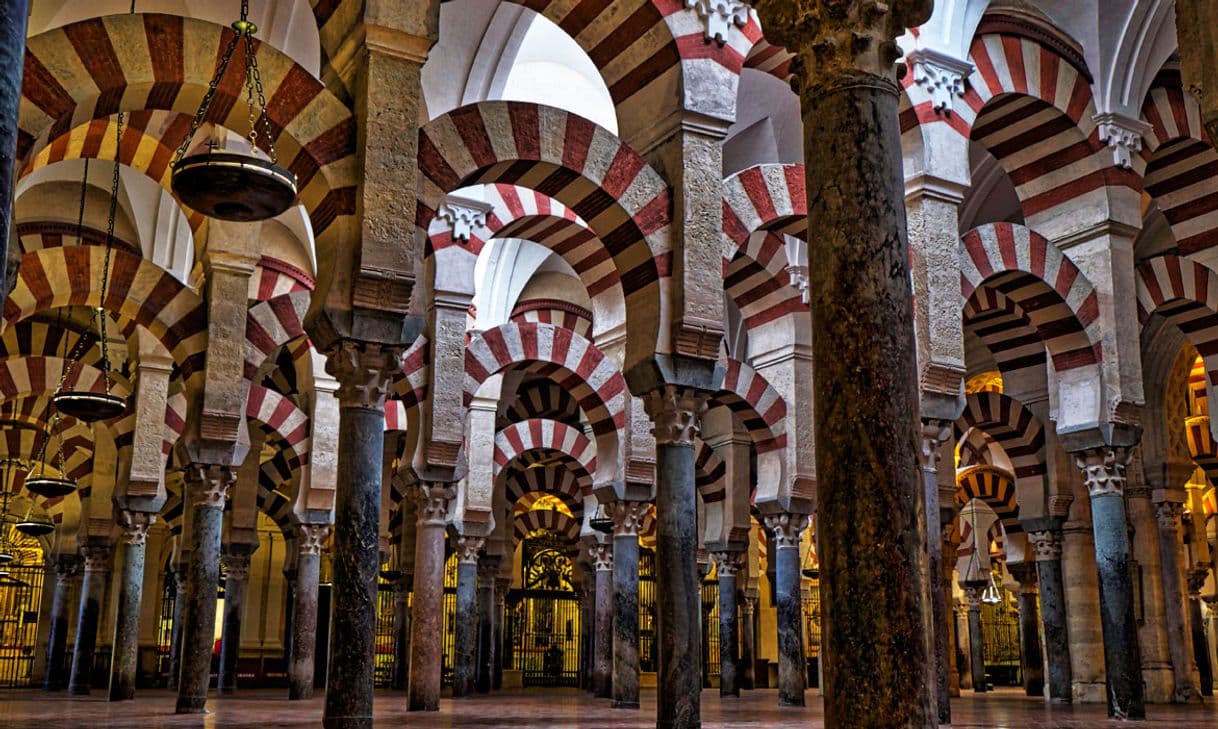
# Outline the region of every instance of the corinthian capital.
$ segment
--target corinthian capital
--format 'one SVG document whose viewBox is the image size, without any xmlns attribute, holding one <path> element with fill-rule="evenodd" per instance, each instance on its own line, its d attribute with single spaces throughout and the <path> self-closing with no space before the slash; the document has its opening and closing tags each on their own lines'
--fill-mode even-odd
<svg viewBox="0 0 1218 729">
<path fill-rule="evenodd" d="M 356 407 L 375 410 L 383 407 L 387 389 L 393 374 L 401 369 L 403 350 L 399 348 L 350 340 L 341 340 L 327 352 L 326 371 L 340 383 L 336 393 L 342 407 Z"/>
<path fill-rule="evenodd" d="M 417 517 L 419 526 L 444 526 L 447 522 L 447 517 L 449 504 L 454 495 L 452 489 L 446 484 L 421 482 L 417 489 Z"/>
<path fill-rule="evenodd" d="M 742 563 L 742 553 L 738 551 L 713 551 L 711 556 L 715 563 L 720 577 L 734 577 L 737 575 Z"/>
<path fill-rule="evenodd" d="M 885 2 L 874 0 L 756 0 L 754 4 L 767 39 L 772 43 L 784 46 L 795 55 L 805 89 L 835 75 L 865 73 L 895 80 L 895 61 L 902 55 L 895 41 L 908 28 L 922 24 L 930 17 L 932 0 L 892 0 Z"/>
<path fill-rule="evenodd" d="M 187 468 L 188 488 L 194 492 L 194 503 L 196 507 L 223 509 L 230 488 L 235 480 L 235 470 L 230 466 L 222 464 L 192 464 Z"/>
<path fill-rule="evenodd" d="M 486 541 L 484 537 L 470 537 L 464 536 L 458 538 L 458 559 L 459 563 L 476 565 L 478 562 L 478 556 Z"/>
<path fill-rule="evenodd" d="M 594 544 L 589 549 L 589 554 L 594 566 L 595 571 L 613 571 L 613 552 L 611 544 Z"/>
<path fill-rule="evenodd" d="M 1130 452 L 1128 448 L 1120 446 L 1103 446 L 1084 450 L 1075 454 L 1077 467 L 1082 471 L 1085 483 L 1092 498 L 1114 495 L 1119 496 L 1123 495 L 1127 483 L 1126 468 Z"/>
<path fill-rule="evenodd" d="M 112 545 L 104 543 L 94 543 L 84 545 L 79 549 L 83 558 L 84 571 L 88 572 L 105 571 L 109 569 L 109 562 L 112 551 Z"/>
<path fill-rule="evenodd" d="M 146 512 L 123 509 L 117 515 L 117 520 L 122 532 L 123 543 L 130 545 L 142 545 L 146 543 L 148 529 L 156 520 L 156 515 Z"/>
<path fill-rule="evenodd" d="M 809 517 L 805 514 L 782 513 L 765 516 L 765 527 L 774 533 L 776 548 L 798 548 L 800 541 L 800 536 L 809 523 Z"/>
<path fill-rule="evenodd" d="M 654 423 L 653 433 L 657 445 L 687 445 L 692 446 L 700 431 L 701 418 L 707 407 L 708 395 L 695 389 L 672 385 L 665 385 L 647 394 L 644 398 L 645 411 Z"/>
<path fill-rule="evenodd" d="M 1035 562 L 1046 562 L 1059 561 L 1062 557 L 1062 549 L 1061 532 L 1054 530 L 1028 531 L 1029 539 L 1033 549 Z"/>
<path fill-rule="evenodd" d="M 301 524 L 296 527 L 299 553 L 303 555 L 320 555 L 323 544 L 329 532 L 329 525 L 319 524 Z"/>
<path fill-rule="evenodd" d="M 615 537 L 631 536 L 638 537 L 642 522 L 647 512 L 647 503 L 634 501 L 616 501 L 607 505 L 607 509 L 613 521 L 613 533 Z"/>
<path fill-rule="evenodd" d="M 941 457 L 940 446 L 952 436 L 952 423 L 943 420 L 929 419 L 922 422 L 921 445 L 919 454 L 922 468 L 928 471 L 936 470 Z"/>
</svg>

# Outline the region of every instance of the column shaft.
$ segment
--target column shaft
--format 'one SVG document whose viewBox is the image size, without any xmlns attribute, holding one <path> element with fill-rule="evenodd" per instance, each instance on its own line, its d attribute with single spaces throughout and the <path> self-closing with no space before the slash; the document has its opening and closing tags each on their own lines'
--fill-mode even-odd
<svg viewBox="0 0 1218 729">
<path fill-rule="evenodd" d="M 409 689 L 408 711 L 437 711 L 439 707 L 442 665 L 443 591 L 445 521 L 448 502 L 445 489 L 423 486 L 424 502 L 419 506 L 411 625 Z"/>
<path fill-rule="evenodd" d="M 1183 505 L 1173 502 L 1163 501 L 1156 504 L 1156 511 L 1164 602 L 1164 615 L 1167 638 L 1173 669 L 1173 699 L 1178 702 L 1192 701 L 1199 695 L 1199 688 L 1193 683 L 1193 673 L 1196 666 L 1190 644 L 1191 640 L 1188 618 L 1186 614 L 1187 590 L 1183 578 L 1181 546 L 1179 528 Z"/>
<path fill-rule="evenodd" d="M 1209 648 L 1202 611 L 1201 601 L 1199 597 L 1191 597 L 1189 601 L 1190 617 L 1191 639 L 1194 655 L 1198 669 L 1201 692 L 1202 696 L 1211 696 L 1213 692 L 1214 677 Z"/>
<path fill-rule="evenodd" d="M 639 708 L 639 558 L 638 529 L 647 506 L 639 502 L 615 502 L 612 506 L 615 521 L 613 547 L 613 628 L 612 705 L 617 708 Z"/>
<path fill-rule="evenodd" d="M 944 516 L 940 508 L 938 473 L 940 446 L 951 434 L 951 424 L 935 420 L 923 420 L 920 458 L 921 462 L 926 523 L 926 549 L 928 556 L 928 602 L 931 612 L 931 634 L 933 642 L 932 668 L 935 682 L 934 703 L 939 725 L 951 724 L 950 690 L 947 624 L 947 606 L 943 583 L 943 536 L 942 523 Z"/>
<path fill-rule="evenodd" d="M 291 656 L 289 666 L 289 700 L 304 700 L 312 697 L 315 683 L 318 612 L 318 600 L 321 544 L 327 528 L 319 525 L 300 525 L 298 529 L 298 549 L 292 624 Z"/>
<path fill-rule="evenodd" d="M 1130 569 L 1130 549 L 1125 502 L 1120 492 L 1100 493 L 1092 489 L 1091 508 L 1100 590 L 1100 610 L 1104 641 L 1105 666 L 1108 684 L 1108 708 L 1110 716 L 1125 718 L 1141 718 L 1145 716 L 1141 659 L 1134 608 L 1132 579 Z"/>
<path fill-rule="evenodd" d="M 14 196 L 14 180 L 18 134 L 18 119 L 22 95 L 23 63 L 29 13 L 29 0 L 11 0 L 0 7 L 0 70 L 0 131 L 0 261 L 7 265 Z M 0 283 L 0 299 L 6 298 L 9 292 L 8 275 Z"/>
<path fill-rule="evenodd" d="M 595 568 L 594 611 L 593 630 L 593 692 L 597 698 L 611 698 L 613 694 L 612 688 L 613 670 L 613 619 L 614 597 L 613 591 L 614 565 L 612 546 L 599 544 L 592 548 Z"/>
<path fill-rule="evenodd" d="M 225 595 L 217 685 L 217 694 L 222 695 L 231 695 L 236 693 L 237 685 L 237 673 L 243 617 L 248 581 L 249 555 L 225 555 L 222 560 L 227 570 L 225 582 Z"/>
<path fill-rule="evenodd" d="M 1072 675 L 1061 559 L 1061 537 L 1059 532 L 1043 532 L 1050 541 L 1043 555 L 1037 544 L 1037 575 L 1040 598 L 1041 619 L 1043 628 L 1050 701 L 1067 703 L 1072 701 Z"/>
<path fill-rule="evenodd" d="M 806 515 L 784 514 L 766 517 L 766 525 L 774 534 L 773 550 L 776 566 L 775 576 L 777 588 L 777 623 L 779 703 L 784 706 L 805 706 L 806 666 L 805 647 L 803 639 L 800 546 L 800 536 L 808 521 Z"/>
<path fill-rule="evenodd" d="M 109 697 L 111 701 L 134 699 L 138 662 L 139 640 L 139 626 L 145 562 L 147 529 L 155 519 L 155 515 L 139 512 L 124 512 L 121 519 L 124 532 L 121 565 L 119 576 L 119 589 L 115 628 Z"/>
<path fill-rule="evenodd" d="M 988 681 L 986 677 L 986 669 L 984 651 L 984 642 L 980 603 L 980 592 L 982 588 L 976 587 L 970 587 L 968 618 L 971 675 L 974 693 L 982 693 L 989 690 Z"/>
<path fill-rule="evenodd" d="M 1019 623 L 1022 650 L 1021 663 L 1024 687 L 1026 695 L 1036 697 L 1044 695 L 1044 666 L 1039 629 L 1039 612 L 1037 606 L 1037 593 L 1028 588 L 1023 588 L 1018 595 Z"/>
<path fill-rule="evenodd" d="M 178 684 L 178 693 L 175 711 L 180 714 L 204 713 L 210 679 L 214 639 L 223 511 L 228 489 L 234 478 L 233 470 L 225 465 L 199 466 L 192 466 L 192 481 L 186 489 L 195 491 L 191 535 L 192 545 L 188 564 L 183 617 L 181 669 Z"/>
<path fill-rule="evenodd" d="M 466 696 L 473 692 L 475 684 L 475 667 L 477 643 L 478 618 L 477 591 L 477 550 L 481 548 L 483 540 L 477 539 L 477 546 L 466 544 L 470 538 L 460 538 L 463 555 L 458 565 L 458 576 L 456 601 L 455 650 L 453 677 L 453 697 L 458 698 Z"/>
<path fill-rule="evenodd" d="M 480 565 L 477 600 L 478 626 L 477 665 L 475 687 L 479 693 L 487 693 L 492 689 L 493 683 L 494 666 L 498 658 L 498 651 L 494 639 L 496 617 L 495 604 L 495 576 L 498 570 L 500 557 L 484 556 Z"/>
<path fill-rule="evenodd" d="M 663 443 L 657 437 L 656 554 L 656 583 L 663 589 L 657 589 L 656 604 L 658 635 L 658 660 L 657 729 L 697 729 L 700 725 L 700 702 L 702 673 L 700 619 L 701 600 L 695 560 L 698 546 L 693 443 Z"/>
<path fill-rule="evenodd" d="M 396 586 L 394 628 L 395 633 L 394 642 L 394 669 L 392 683 L 392 688 L 397 691 L 403 691 L 407 688 L 409 669 L 409 622 L 410 618 L 409 595 L 409 586 L 413 580 L 411 575 L 404 575 Z"/>
<path fill-rule="evenodd" d="M 166 684 L 166 688 L 176 691 L 181 671 L 183 640 L 183 630 L 186 596 L 186 587 L 185 564 L 178 564 L 171 576 L 174 582 L 175 595 L 172 620 L 169 674 Z"/>
<path fill-rule="evenodd" d="M 738 679 L 737 594 L 737 554 L 730 552 L 717 555 L 719 586 L 719 632 L 720 696 L 740 696 L 740 689 Z"/>
<path fill-rule="evenodd" d="M 743 606 L 741 607 L 742 621 L 739 682 L 741 688 L 745 690 L 754 690 L 756 686 L 755 668 L 756 664 L 756 653 L 755 649 L 756 641 L 756 618 L 755 611 L 756 597 L 745 597 Z"/>
<path fill-rule="evenodd" d="M 104 597 L 110 547 L 105 545 L 83 547 L 85 562 L 81 587 L 74 646 L 68 690 L 70 695 L 89 695 L 93 665 L 102 604 Z"/>
<path fill-rule="evenodd" d="M 60 555 L 53 561 L 55 584 L 53 588 L 47 648 L 47 662 L 44 676 L 43 687 L 45 691 L 57 691 L 65 688 L 68 680 L 66 661 L 66 649 L 69 626 L 69 589 L 76 572 L 76 560 L 65 555 Z"/>
</svg>

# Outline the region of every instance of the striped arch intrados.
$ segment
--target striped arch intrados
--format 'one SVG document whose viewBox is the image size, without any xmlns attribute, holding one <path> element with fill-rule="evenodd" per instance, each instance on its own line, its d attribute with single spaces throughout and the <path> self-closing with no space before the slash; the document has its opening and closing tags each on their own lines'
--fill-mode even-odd
<svg viewBox="0 0 1218 729">
<path fill-rule="evenodd" d="M 1147 259 L 1137 266 L 1137 300 L 1139 320 L 1144 326 L 1153 314 L 1160 316 L 1178 327 L 1192 345 L 1201 355 L 1205 365 L 1208 389 L 1212 390 L 1218 383 L 1218 340 L 1212 334 L 1218 326 L 1218 273 L 1204 265 L 1183 257 L 1167 255 Z"/>
<path fill-rule="evenodd" d="M 509 502 L 513 504 L 527 493 L 546 493 L 558 496 L 564 500 L 574 513 L 582 509 L 583 499 L 591 487 L 591 479 L 587 478 L 581 481 L 576 468 L 551 468 L 527 469 L 514 468 L 501 471 L 497 479 L 496 488 L 503 488 Z"/>
<path fill-rule="evenodd" d="M 546 477 L 532 475 L 538 472 L 549 472 L 566 473 L 570 475 L 570 482 L 578 491 L 578 496 L 582 498 L 591 494 L 593 487 L 593 475 L 577 460 L 566 453 L 548 448 L 536 448 L 519 453 L 497 470 L 495 477 L 496 488 L 501 489 L 510 496 L 512 487 L 522 488 L 521 494 L 536 490 L 541 486 L 552 486 L 564 489 L 569 486 L 567 478 L 559 476 Z"/>
</svg>

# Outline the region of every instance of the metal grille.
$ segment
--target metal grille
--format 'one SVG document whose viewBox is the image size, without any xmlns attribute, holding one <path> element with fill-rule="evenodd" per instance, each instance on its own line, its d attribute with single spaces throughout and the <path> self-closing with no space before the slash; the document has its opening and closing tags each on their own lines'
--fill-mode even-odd
<svg viewBox="0 0 1218 729">
<path fill-rule="evenodd" d="M 375 641 L 374 685 L 378 688 L 391 688 L 395 669 L 395 655 L 394 650 L 396 634 L 395 629 L 395 620 L 397 588 L 394 583 L 381 580 L 378 584 Z"/>
<path fill-rule="evenodd" d="M 551 535 L 527 539 L 522 552 L 525 589 L 513 591 L 508 597 L 507 611 L 512 642 L 512 667 L 522 672 L 524 686 L 579 686 L 583 641 L 581 607 L 571 585 L 572 564 L 561 550 L 563 545 Z"/>
<path fill-rule="evenodd" d="M 640 624 L 639 633 L 639 651 L 640 671 L 645 672 L 654 672 L 658 669 L 656 647 L 656 597 L 655 556 L 652 550 L 640 547 L 639 562 L 639 595 L 638 599 Z"/>
<path fill-rule="evenodd" d="M 457 572 L 458 558 L 455 552 L 446 560 L 444 573 L 443 610 L 442 680 L 442 685 L 450 687 L 453 683 L 453 669 L 455 661 L 455 637 L 457 590 Z"/>
<path fill-rule="evenodd" d="M 176 582 L 174 570 L 170 569 L 165 574 L 164 583 L 161 598 L 161 605 L 157 628 L 157 674 L 167 680 L 170 673 L 173 637 L 173 628 L 176 600 Z"/>
<path fill-rule="evenodd" d="M 1004 600 L 996 605 L 983 604 L 981 614 L 984 651 L 986 670 L 993 685 L 1021 685 L 1021 651 L 1018 613 L 1009 606 L 1005 589 L 998 587 Z"/>
<path fill-rule="evenodd" d="M 45 571 L 42 565 L 41 550 L 19 550 L 16 561 L 0 568 L 0 688 L 28 687 L 34 684 L 33 666 L 37 645 L 37 630 Z"/>
<path fill-rule="evenodd" d="M 719 587 L 717 578 L 708 578 L 701 583 L 702 645 L 703 681 L 705 686 L 710 686 L 712 677 L 718 677 L 721 673 L 719 609 Z"/>
<path fill-rule="evenodd" d="M 804 622 L 804 633 L 806 649 L 806 654 L 809 660 L 816 658 L 819 654 L 821 646 L 820 583 L 813 583 L 807 595 L 802 601 L 802 610 Z"/>
</svg>

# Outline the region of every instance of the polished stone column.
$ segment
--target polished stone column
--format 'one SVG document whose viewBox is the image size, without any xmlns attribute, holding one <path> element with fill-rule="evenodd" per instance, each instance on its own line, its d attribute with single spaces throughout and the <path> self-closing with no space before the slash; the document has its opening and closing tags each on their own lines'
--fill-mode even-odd
<svg viewBox="0 0 1218 729">
<path fill-rule="evenodd" d="M 11 0 L 0 7 L 0 70 L 0 121 L 0 266 L 7 268 L 9 253 L 13 217 L 14 185 L 17 144 L 19 133 L 18 125 L 21 101 L 26 38 L 30 8 L 30 0 Z M 8 297 L 10 282 L 9 276 L 3 274 L 0 278 L 0 301 Z M 20 259 L 20 250 L 13 255 Z"/>
<path fill-rule="evenodd" d="M 647 511 L 647 504 L 642 502 L 616 501 L 607 506 L 614 523 L 613 532 L 613 626 L 612 707 L 637 709 L 639 705 L 639 547 L 638 542 L 640 525 Z"/>
<path fill-rule="evenodd" d="M 284 616 L 282 636 L 283 646 L 283 659 L 290 673 L 290 664 L 292 653 L 292 642 L 294 631 L 294 615 L 296 572 L 293 559 L 291 568 L 285 568 L 282 573 L 284 578 L 284 589 L 283 593 L 284 609 Z M 287 547 L 295 550 L 295 542 L 294 537 L 287 541 Z"/>
<path fill-rule="evenodd" d="M 1164 598 L 1164 615 L 1173 671 L 1173 699 L 1177 702 L 1196 701 L 1201 693 L 1193 678 L 1195 668 L 1188 617 L 1186 611 L 1187 592 L 1183 577 L 1180 531 L 1180 521 L 1183 511 L 1183 503 L 1163 499 L 1155 504 Z"/>
<path fill-rule="evenodd" d="M 927 604 L 931 607 L 931 631 L 933 642 L 932 664 L 935 680 L 934 702 L 939 724 L 951 724 L 947 608 L 943 580 L 943 505 L 950 511 L 954 505 L 951 500 L 945 505 L 941 503 L 939 491 L 938 465 L 941 458 L 941 446 L 952 434 L 952 423 L 944 421 L 923 419 L 922 424 L 920 458 L 925 503 L 926 531 L 926 549 L 928 556 Z"/>
<path fill-rule="evenodd" d="M 410 618 L 409 595 L 409 588 L 413 581 L 413 575 L 404 574 L 397 582 L 395 587 L 394 650 L 394 670 L 392 682 L 392 689 L 404 692 L 408 684 L 409 664 L 409 622 Z"/>
<path fill-rule="evenodd" d="M 1076 463 L 1082 471 L 1090 496 L 1091 514 L 1100 587 L 1100 607 L 1108 691 L 1108 714 L 1113 717 L 1136 719 L 1145 717 L 1140 649 L 1134 608 L 1132 578 L 1130 568 L 1130 545 L 1124 495 L 1126 484 L 1125 469 L 1129 454 L 1128 448 L 1103 446 L 1076 453 Z"/>
<path fill-rule="evenodd" d="M 769 40 L 792 51 L 804 82 L 800 88 L 809 219 L 818 221 L 808 257 L 815 262 L 809 273 L 817 484 L 817 521 L 824 634 L 822 656 L 825 725 L 830 728 L 872 726 L 929 728 L 936 725 L 926 584 L 924 496 L 918 463 L 920 402 L 915 379 L 916 355 L 898 106 L 900 87 L 896 82 L 897 37 L 930 18 L 931 0 L 885 3 L 856 0 L 758 0 L 754 4 Z"/>
<path fill-rule="evenodd" d="M 421 501 L 418 510 L 413 598 L 411 627 L 409 691 L 408 711 L 438 711 L 441 688 L 442 657 L 444 548 L 448 506 L 453 492 L 445 485 L 425 483 L 419 487 Z"/>
<path fill-rule="evenodd" d="M 384 402 L 390 379 L 401 367 L 401 349 L 343 339 L 327 353 L 326 370 L 340 383 L 335 393 L 340 405 L 337 462 L 338 483 L 334 510 L 332 615 L 323 725 L 326 729 L 354 729 L 372 726 L 377 595 L 384 430 Z"/>
<path fill-rule="evenodd" d="M 166 685 L 169 690 L 177 691 L 181 670 L 183 643 L 183 628 L 186 597 L 186 564 L 178 564 L 170 576 L 174 583 L 175 595 L 172 620 L 169 674 Z"/>
<path fill-rule="evenodd" d="M 497 691 L 503 688 L 503 673 L 507 659 L 506 648 L 504 644 L 504 623 L 507 617 L 505 610 L 506 598 L 511 585 L 511 578 L 497 577 L 495 581 L 495 620 L 494 624 L 495 662 L 493 676 L 492 689 Z"/>
<path fill-rule="evenodd" d="M 1201 563 L 1188 571 L 1188 582 L 1191 638 L 1194 658 L 1197 666 L 1202 696 L 1212 696 L 1214 676 L 1202 610 L 1201 590 L 1206 580 L 1209 566 Z"/>
<path fill-rule="evenodd" d="M 756 596 L 750 595 L 746 593 L 740 606 L 742 621 L 740 663 L 740 688 L 747 690 L 752 690 L 756 688 L 755 668 L 756 664 L 756 633 L 757 629 L 755 608 L 757 600 Z"/>
<path fill-rule="evenodd" d="M 1041 644 L 1039 627 L 1040 623 L 1037 594 L 1037 569 L 1034 563 L 1025 563 L 1011 566 L 1010 570 L 1020 584 L 1018 596 L 1019 624 L 1021 647 L 1021 670 L 1026 695 L 1036 697 L 1044 696 L 1044 663 L 1041 650 Z"/>
<path fill-rule="evenodd" d="M 497 555 L 484 555 L 478 562 L 478 591 L 477 595 L 478 629 L 477 662 L 475 686 L 478 693 L 487 693 L 492 689 L 494 666 L 498 659 L 498 647 L 494 640 L 495 626 L 497 619 L 495 605 L 495 579 L 500 567 L 501 557 Z"/>
<path fill-rule="evenodd" d="M 103 543 L 88 543 L 80 549 L 84 560 L 84 567 L 76 625 L 74 646 L 68 690 L 70 695 L 88 695 L 90 691 L 91 677 L 102 605 L 105 593 L 105 582 L 109 569 L 109 563 L 112 550 L 111 545 Z"/>
<path fill-rule="evenodd" d="M 485 543 L 485 537 L 459 537 L 458 542 L 458 560 L 455 633 L 455 651 L 452 694 L 454 698 L 464 697 L 473 692 L 475 683 L 475 667 L 478 629 L 477 576 L 479 553 Z"/>
<path fill-rule="evenodd" d="M 124 510 L 119 513 L 119 524 L 122 530 L 122 555 L 119 573 L 119 588 L 112 656 L 109 701 L 134 700 L 139 648 L 139 627 L 145 562 L 147 530 L 155 521 L 156 515 L 145 512 Z"/>
<path fill-rule="evenodd" d="M 236 693 L 237 685 L 237 673 L 243 617 L 248 580 L 251 547 L 257 545 L 232 544 L 229 548 L 229 552 L 221 556 L 221 563 L 225 571 L 225 594 L 217 686 L 217 695 L 232 695 Z"/>
<path fill-rule="evenodd" d="M 1042 627 L 1044 632 L 1048 686 L 1048 697 L 1052 702 L 1068 703 L 1072 701 L 1072 674 L 1062 571 L 1062 534 L 1056 527 L 1028 531 L 1036 562 Z"/>
<path fill-rule="evenodd" d="M 643 405 L 654 424 L 653 433 L 656 443 L 656 572 L 657 652 L 658 656 L 657 729 L 697 729 L 700 725 L 700 701 L 702 684 L 701 635 L 701 592 L 696 566 L 698 544 L 697 527 L 694 445 L 707 397 L 696 389 L 665 385 L 645 396 Z"/>
<path fill-rule="evenodd" d="M 988 583 L 968 583 L 964 588 L 968 607 L 968 630 L 970 650 L 970 662 L 972 686 L 975 693 L 983 693 L 989 691 L 984 654 L 984 643 L 981 612 L 981 596 Z"/>
<path fill-rule="evenodd" d="M 43 684 L 44 691 L 59 691 L 66 687 L 68 680 L 66 660 L 66 650 L 69 627 L 69 592 L 79 572 L 81 559 L 76 555 L 66 555 L 62 554 L 47 558 L 47 567 L 53 571 L 55 582 L 52 595 L 46 663 Z"/>
<path fill-rule="evenodd" d="M 613 648 L 613 583 L 614 565 L 612 544 L 598 544 L 589 547 L 595 572 L 593 640 L 592 685 L 594 695 L 599 698 L 612 698 Z"/>
<path fill-rule="evenodd" d="M 765 517 L 766 525 L 773 535 L 772 548 L 776 565 L 779 704 L 785 706 L 805 706 L 806 661 L 802 627 L 801 563 L 800 554 L 801 534 L 808 524 L 808 516 L 803 514 L 779 514 Z"/>
<path fill-rule="evenodd" d="M 329 526 L 322 524 L 298 524 L 296 528 L 297 558 L 293 608 L 291 654 L 288 668 L 289 676 L 289 700 L 304 700 L 312 697 L 315 683 L 318 610 L 318 596 L 320 573 L 320 558 L 322 547 L 329 532 Z"/>
<path fill-rule="evenodd" d="M 738 677 L 737 592 L 737 575 L 740 567 L 741 555 L 740 551 L 717 551 L 712 554 L 716 564 L 719 585 L 719 628 L 720 696 L 740 696 Z"/>
<path fill-rule="evenodd" d="M 188 470 L 189 478 L 186 488 L 189 497 L 194 499 L 191 535 L 192 545 L 188 566 L 183 619 L 182 658 L 175 712 L 181 714 L 205 713 L 213 650 L 218 586 L 223 512 L 229 489 L 235 481 L 235 471 L 231 466 L 192 464 Z"/>
</svg>

